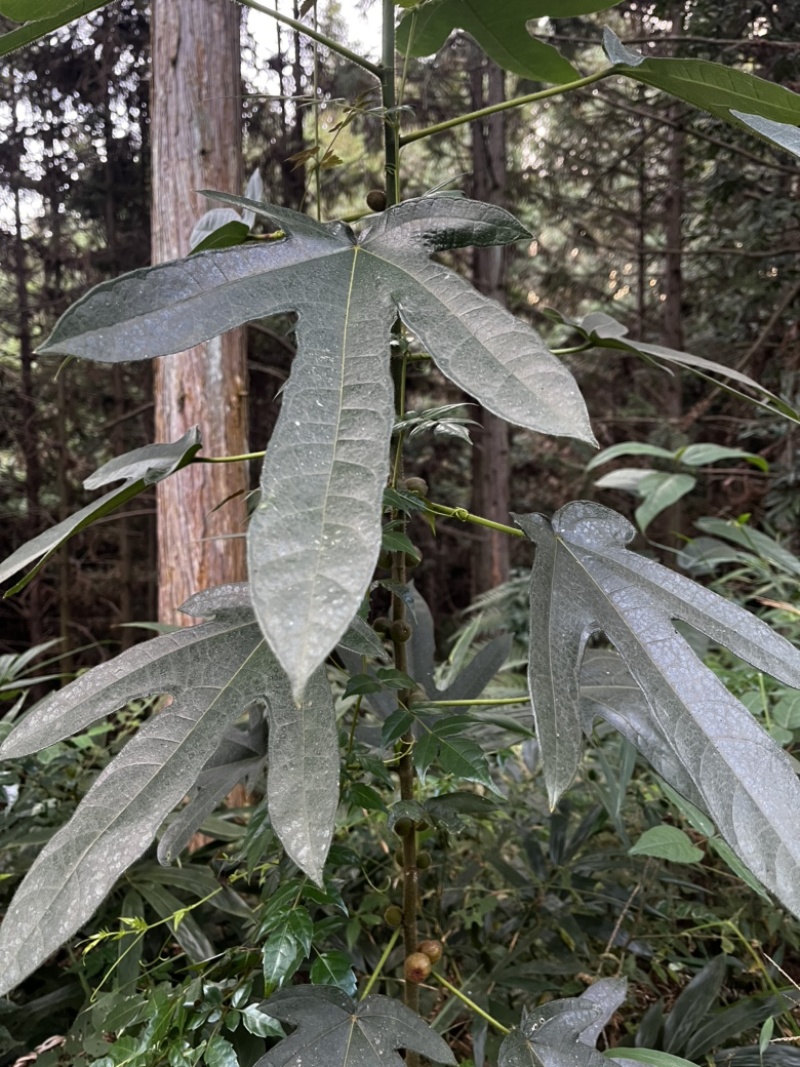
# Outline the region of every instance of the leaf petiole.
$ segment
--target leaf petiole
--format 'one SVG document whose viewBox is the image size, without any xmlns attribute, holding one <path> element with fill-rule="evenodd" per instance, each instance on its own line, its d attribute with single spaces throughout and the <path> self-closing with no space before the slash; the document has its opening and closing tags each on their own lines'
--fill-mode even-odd
<svg viewBox="0 0 800 1067">
<path fill-rule="evenodd" d="M 432 970 L 431 975 L 444 987 L 464 1003 L 468 1007 L 501 1033 L 507 1035 L 511 1031 L 481 1008 L 470 998 L 437 972 Z"/>
<path fill-rule="evenodd" d="M 471 513 L 466 508 L 452 508 L 433 502 L 426 502 L 426 509 L 440 516 L 454 518 L 460 521 L 473 523 L 517 537 L 524 537 L 523 532 L 516 528 L 501 524 Z"/>
<path fill-rule="evenodd" d="M 498 112 L 522 106 L 576 90 L 592 84 L 619 72 L 615 67 L 608 67 L 589 76 L 533 93 L 507 100 L 424 128 L 401 136 L 399 142 L 401 148 L 408 144 L 489 116 Z"/>
</svg>

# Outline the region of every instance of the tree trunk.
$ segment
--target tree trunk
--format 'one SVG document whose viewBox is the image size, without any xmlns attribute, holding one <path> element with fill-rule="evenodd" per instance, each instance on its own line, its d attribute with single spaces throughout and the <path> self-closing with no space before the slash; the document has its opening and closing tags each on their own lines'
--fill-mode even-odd
<svg viewBox="0 0 800 1067">
<path fill-rule="evenodd" d="M 208 188 L 240 193 L 242 184 L 239 34 L 239 8 L 226 0 L 152 0 L 153 65 L 152 130 L 153 180 L 152 250 L 154 263 L 187 255 L 190 232 L 199 215 L 213 205 L 197 194 L 197 189 Z M 193 465 L 157 486 L 159 581 L 159 618 L 165 622 L 187 622 L 176 610 L 193 592 L 224 582 L 245 579 L 246 569 L 244 535 L 244 495 L 248 487 L 247 463 Z M 209 341 L 181 355 L 157 360 L 154 380 L 156 440 L 173 441 L 193 425 L 200 424 L 204 455 L 235 455 L 247 452 L 245 338 L 241 329 Z"/>
<path fill-rule="evenodd" d="M 509 427 L 505 421 L 480 408 L 479 420 L 482 428 L 476 431 L 473 458 L 472 508 L 474 512 L 497 522 L 508 523 L 510 490 Z M 507 179 L 505 113 L 500 112 L 472 125 L 473 196 L 480 200 L 505 207 Z M 472 596 L 507 581 L 509 570 L 508 536 L 500 532 L 476 527 L 471 570 Z M 470 75 L 471 105 L 474 110 L 502 102 L 505 97 L 505 74 L 500 68 L 485 59 L 477 47 L 473 51 Z M 504 304 L 507 254 L 503 247 L 476 248 L 473 255 L 473 282 L 479 290 Z"/>
</svg>

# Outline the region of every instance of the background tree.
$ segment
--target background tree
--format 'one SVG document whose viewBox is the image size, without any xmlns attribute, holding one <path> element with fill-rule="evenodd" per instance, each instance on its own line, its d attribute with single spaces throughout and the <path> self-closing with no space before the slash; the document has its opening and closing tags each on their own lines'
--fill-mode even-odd
<svg viewBox="0 0 800 1067">
<path fill-rule="evenodd" d="M 152 9 L 153 55 L 153 168 L 170 179 L 153 183 L 153 262 L 162 262 L 188 253 L 190 232 L 205 206 L 197 191 L 205 188 L 238 190 L 242 188 L 239 7 L 210 0 L 155 0 Z M 157 489 L 159 560 L 159 617 L 164 621 L 179 621 L 178 608 L 196 589 L 244 578 L 246 569 L 243 527 L 245 512 L 244 495 L 249 488 L 247 464 L 243 463 L 193 466 Z M 247 451 L 247 374 L 244 332 L 236 331 L 204 344 L 175 360 L 157 362 L 155 374 L 155 428 L 158 441 L 178 440 L 191 425 L 200 425 L 207 456 L 244 455 Z"/>
</svg>

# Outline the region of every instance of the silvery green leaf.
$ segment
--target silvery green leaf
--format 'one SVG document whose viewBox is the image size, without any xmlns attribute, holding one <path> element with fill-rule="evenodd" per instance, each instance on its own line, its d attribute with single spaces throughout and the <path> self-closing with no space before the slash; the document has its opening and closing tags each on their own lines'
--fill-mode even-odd
<svg viewBox="0 0 800 1067">
<path fill-rule="evenodd" d="M 585 655 L 580 674 L 580 711 L 585 733 L 590 733 L 595 719 L 600 718 L 613 727 L 635 747 L 661 777 L 665 779 L 676 791 L 693 804 L 702 808 L 703 801 L 685 765 L 676 758 L 662 731 L 657 724 L 641 689 L 627 669 L 619 653 L 614 651 L 588 650 Z"/>
<path fill-rule="evenodd" d="M 764 138 L 785 149 L 796 156 L 800 157 L 800 130 L 794 125 L 732 109 L 731 114 Z"/>
<path fill-rule="evenodd" d="M 187 797 L 187 803 L 179 809 L 160 839 L 158 847 L 158 859 L 165 864 L 171 863 L 187 844 L 206 818 L 238 783 L 259 773 L 266 762 L 267 747 L 263 719 L 259 718 L 260 729 L 244 731 L 234 727 L 226 732 L 221 743 L 198 777 Z"/>
<path fill-rule="evenodd" d="M 252 319 L 285 312 L 298 312 L 298 352 L 262 472 L 260 500 L 249 527 L 248 546 L 254 608 L 267 641 L 289 676 L 296 697 L 345 632 L 360 605 L 379 553 L 381 500 L 388 470 L 393 393 L 389 364 L 389 338 L 398 314 L 427 346 L 442 370 L 495 413 L 530 429 L 593 441 L 585 406 L 570 372 L 547 350 L 535 332 L 430 257 L 433 252 L 470 245 L 505 244 L 530 237 L 525 229 L 503 209 L 463 199 L 425 198 L 405 202 L 374 217 L 358 238 L 343 224 L 322 224 L 291 210 L 225 194 L 213 194 L 218 201 L 268 218 L 280 228 L 279 237 L 141 270 L 95 288 L 63 316 L 40 351 L 118 362 L 181 351 Z"/>
<path fill-rule="evenodd" d="M 456 1065 L 456 1060 L 444 1040 L 416 1013 L 405 1007 L 400 1001 L 381 996 L 369 996 L 357 1003 L 336 986 L 296 986 L 281 990 L 259 1006 L 264 1013 L 296 1028 L 292 1035 L 272 1048 L 256 1063 L 254 1067 L 285 1067 L 302 1063 L 323 1064 L 327 1067 L 402 1067 L 404 1062 L 395 1050 L 401 1048 L 415 1051 L 437 1063 Z"/>
<path fill-rule="evenodd" d="M 373 628 L 357 614 L 352 621 L 339 643 L 340 647 L 361 656 L 369 656 L 378 659 L 385 659 L 386 651 L 380 639 Z"/>
<path fill-rule="evenodd" d="M 294 704 L 288 679 L 265 644 L 248 602 L 246 586 L 226 586 L 193 596 L 183 609 L 196 617 L 215 616 L 209 621 L 148 641 L 89 671 L 35 707 L 0 747 L 1 756 L 19 756 L 45 748 L 124 706 L 131 699 L 162 693 L 172 694 L 173 703 L 153 716 L 100 774 L 68 824 L 47 842 L 15 895 L 0 932 L 0 993 L 8 992 L 90 917 L 119 876 L 146 850 L 167 815 L 191 789 L 231 725 L 254 702 L 267 703 L 270 720 L 270 750 L 274 744 L 284 780 L 294 776 L 289 788 L 305 819 L 299 824 L 279 809 L 274 826 L 290 856 L 314 879 L 319 875 L 332 830 L 332 798 L 338 798 L 338 751 L 324 725 L 325 706 L 332 724 L 334 717 L 332 698 L 321 673 L 309 684 L 310 706 Z M 297 725 L 307 716 L 318 728 L 319 736 L 300 738 Z M 304 743 L 291 766 L 285 749 L 289 739 Z M 316 824 L 310 836 L 306 825 L 316 809 Z"/>
<path fill-rule="evenodd" d="M 264 188 L 263 180 L 260 169 L 257 167 L 251 175 L 247 183 L 245 191 L 245 198 L 258 202 L 263 202 Z M 250 209 L 245 209 L 242 214 L 242 218 L 251 230 L 256 218 L 256 213 Z"/>
<path fill-rule="evenodd" d="M 282 693 L 268 695 L 269 727 L 268 807 L 272 826 L 293 862 L 314 882 L 321 885 L 325 860 L 332 841 L 339 796 L 339 754 L 337 729 L 331 693 L 324 669 L 320 668 L 312 676 L 305 688 L 302 703 L 296 704 L 287 686 Z"/>
<path fill-rule="evenodd" d="M 529 680 L 551 804 L 557 800 L 579 758 L 579 739 L 574 736 L 580 716 L 575 679 L 589 635 L 602 632 L 611 640 L 646 697 L 655 729 L 648 734 L 652 743 L 661 735 L 668 751 L 666 764 L 678 764 L 695 784 L 700 804 L 748 868 L 792 910 L 800 915 L 800 842 L 793 830 L 800 812 L 800 787 L 791 761 L 694 653 L 672 622 L 680 620 L 789 686 L 800 687 L 800 652 L 756 617 L 688 579 L 624 548 L 635 532 L 625 519 L 595 503 L 579 502 L 562 507 L 551 522 L 540 516 L 519 517 L 518 523 L 538 547 L 531 580 L 532 632 Z"/>
<path fill-rule="evenodd" d="M 92 489 L 120 480 L 126 480 L 124 485 L 106 494 L 23 545 L 0 564 L 0 583 L 38 560 L 36 566 L 5 594 L 18 592 L 32 579 L 55 551 L 71 536 L 113 511 L 157 482 L 162 480 L 189 463 L 201 447 L 199 427 L 192 427 L 179 439 L 168 444 L 150 444 L 107 462 L 84 482 L 85 489 Z"/>
<path fill-rule="evenodd" d="M 502 1042 L 498 1058 L 498 1067 L 603 1067 L 604 1057 L 593 1047 L 598 1035 L 625 997 L 626 982 L 617 980 L 604 980 L 597 984 L 602 988 L 593 993 L 591 987 L 579 997 L 555 1000 L 534 1009 L 524 1015 L 519 1028 L 511 1031 Z"/>
</svg>

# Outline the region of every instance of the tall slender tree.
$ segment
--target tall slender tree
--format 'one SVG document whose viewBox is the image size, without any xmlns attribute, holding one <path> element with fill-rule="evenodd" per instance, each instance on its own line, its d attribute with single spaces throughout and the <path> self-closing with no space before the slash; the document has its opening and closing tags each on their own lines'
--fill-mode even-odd
<svg viewBox="0 0 800 1067">
<path fill-rule="evenodd" d="M 216 0 L 154 0 L 152 7 L 153 59 L 153 98 L 152 102 L 153 190 L 152 245 L 154 263 L 186 255 L 193 224 L 208 205 L 196 190 L 208 188 L 239 192 L 242 183 L 239 12 L 237 5 Z M 176 609 L 194 592 L 224 581 L 241 580 L 245 575 L 244 533 L 244 494 L 248 486 L 246 463 L 193 465 L 160 485 L 157 496 L 159 557 L 159 615 L 163 621 L 181 621 Z M 237 455 L 247 451 L 245 338 L 241 330 L 211 340 L 174 359 L 157 361 L 155 376 L 155 423 L 157 440 L 175 440 L 194 424 L 200 426 L 207 455 Z"/>
</svg>

